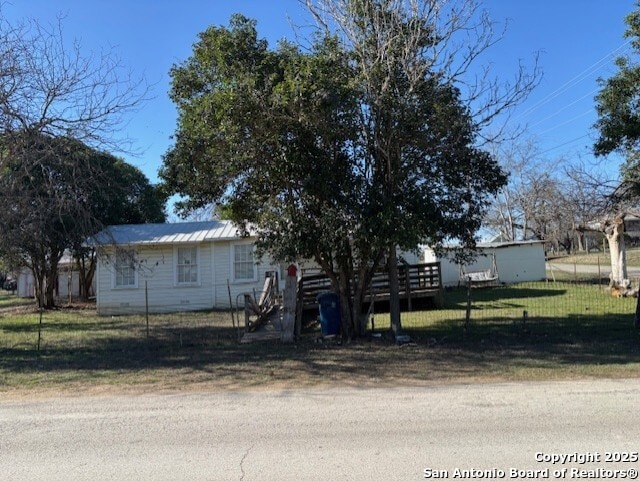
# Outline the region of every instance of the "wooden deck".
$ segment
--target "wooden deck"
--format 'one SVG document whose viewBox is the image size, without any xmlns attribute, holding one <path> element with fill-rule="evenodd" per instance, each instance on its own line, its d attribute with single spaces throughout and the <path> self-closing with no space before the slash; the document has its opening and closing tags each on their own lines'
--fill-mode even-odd
<svg viewBox="0 0 640 481">
<path fill-rule="evenodd" d="M 412 310 L 414 300 L 425 298 L 433 298 L 436 306 L 442 306 L 443 298 L 443 290 L 441 278 L 441 267 L 439 262 L 399 266 L 399 292 L 401 300 L 406 300 L 408 309 Z M 244 311 L 245 317 L 245 327 L 241 342 L 246 343 L 267 340 L 280 339 L 282 333 L 281 312 L 276 293 L 271 292 L 269 296 L 262 296 L 259 302 L 253 301 L 250 294 L 246 294 Z M 296 316 L 296 335 L 300 334 L 302 317 L 305 310 L 318 309 L 317 296 L 322 293 L 332 290 L 331 282 L 327 275 L 321 273 L 305 274 L 299 279 L 297 287 Z M 380 301 L 388 301 L 390 297 L 389 278 L 386 272 L 380 271 L 375 274 L 372 280 L 369 291 L 363 300 L 367 304 Z"/>
<path fill-rule="evenodd" d="M 426 263 L 399 266 L 399 284 L 400 298 L 407 301 L 408 309 L 412 310 L 412 301 L 421 298 L 434 298 L 436 305 L 441 306 L 443 292 L 441 278 L 441 269 L 440 262 Z M 298 312 L 300 316 L 304 310 L 317 309 L 318 305 L 316 299 L 318 294 L 332 290 L 330 279 L 325 274 L 315 273 L 308 275 L 303 275 L 298 284 Z M 374 274 L 369 291 L 366 295 L 364 301 L 368 303 L 372 301 L 388 301 L 390 297 L 389 278 L 386 272 L 381 271 Z"/>
</svg>

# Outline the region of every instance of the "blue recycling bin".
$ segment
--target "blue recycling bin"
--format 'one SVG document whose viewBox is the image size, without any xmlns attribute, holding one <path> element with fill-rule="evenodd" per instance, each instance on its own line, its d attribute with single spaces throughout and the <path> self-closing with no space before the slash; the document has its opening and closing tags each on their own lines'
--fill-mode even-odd
<svg viewBox="0 0 640 481">
<path fill-rule="evenodd" d="M 333 292 L 326 292 L 318 295 L 317 299 L 319 306 L 319 312 L 322 336 L 337 335 L 340 333 L 341 318 L 339 296 Z"/>
</svg>

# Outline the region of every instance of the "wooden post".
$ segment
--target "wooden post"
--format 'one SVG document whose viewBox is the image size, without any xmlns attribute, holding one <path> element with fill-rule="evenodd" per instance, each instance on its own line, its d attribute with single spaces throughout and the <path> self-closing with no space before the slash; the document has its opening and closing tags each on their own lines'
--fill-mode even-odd
<svg viewBox="0 0 640 481">
<path fill-rule="evenodd" d="M 301 334 L 304 303 L 304 284 L 302 276 L 297 285 L 297 289 L 295 321 L 295 335 L 297 339 Z"/>
<path fill-rule="evenodd" d="M 297 267 L 293 264 L 288 267 L 283 296 L 283 311 L 282 326 L 281 341 L 285 343 L 290 343 L 294 341 L 294 333 L 296 321 L 297 282 Z"/>
<path fill-rule="evenodd" d="M 412 305 L 411 288 L 410 275 L 409 266 L 405 266 L 405 276 L 406 292 L 408 303 L 408 310 L 412 312 Z"/>
</svg>

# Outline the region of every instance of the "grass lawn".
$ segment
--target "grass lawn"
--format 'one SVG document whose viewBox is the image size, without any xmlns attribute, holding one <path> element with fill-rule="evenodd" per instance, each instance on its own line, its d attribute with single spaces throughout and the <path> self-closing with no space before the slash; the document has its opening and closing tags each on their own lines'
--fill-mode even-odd
<svg viewBox="0 0 640 481">
<path fill-rule="evenodd" d="M 230 313 L 220 311 L 150 316 L 148 330 L 145 316 L 97 317 L 94 310 L 83 308 L 62 308 L 44 313 L 41 327 L 39 313 L 34 310 L 0 311 L 0 393 L 66 392 L 123 390 L 146 391 L 196 389 L 293 388 L 303 386 L 330 385 L 371 386 L 375 385 L 518 380 L 539 380 L 598 377 L 624 378 L 640 376 L 640 333 L 632 325 L 636 299 L 613 299 L 596 286 L 561 283 L 535 283 L 523 285 L 472 291 L 473 303 L 470 322 L 465 328 L 466 290 L 446 291 L 444 309 L 424 308 L 403 314 L 403 325 L 414 342 L 402 346 L 394 345 L 388 333 L 388 314 L 381 312 L 374 315 L 375 336 L 347 344 L 332 340 L 321 340 L 317 323 L 310 323 L 297 343 L 288 346 L 275 341 L 240 345 Z"/>
<path fill-rule="evenodd" d="M 0 309 L 7 308 L 11 308 L 19 306 L 32 305 L 34 303 L 33 299 L 28 299 L 20 298 L 16 295 L 11 292 L 0 289 Z"/>
</svg>

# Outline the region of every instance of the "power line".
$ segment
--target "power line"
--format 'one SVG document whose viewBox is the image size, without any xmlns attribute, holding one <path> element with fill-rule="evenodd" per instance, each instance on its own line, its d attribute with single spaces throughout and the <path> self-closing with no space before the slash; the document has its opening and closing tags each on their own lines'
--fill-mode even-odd
<svg viewBox="0 0 640 481">
<path fill-rule="evenodd" d="M 557 115 L 561 112 L 590 96 L 597 92 L 599 89 L 597 88 L 577 99 L 570 103 L 559 109 L 555 112 L 533 124 L 529 127 L 534 127 Z M 589 112 L 593 111 L 591 109 Z M 563 123 L 559 125 L 564 125 Z M 559 126 L 555 126 L 555 128 Z"/>
<path fill-rule="evenodd" d="M 556 130 L 557 128 L 565 125 L 585 116 L 589 114 L 593 113 L 593 109 L 590 109 L 578 115 L 561 123 L 554 126 L 543 131 L 538 133 L 538 135 L 542 135 L 550 131 Z"/>
<path fill-rule="evenodd" d="M 524 117 L 531 114 L 534 111 L 545 105 L 578 83 L 586 78 L 594 72 L 601 68 L 602 64 L 608 61 L 613 56 L 628 45 L 632 40 L 627 40 L 622 44 L 593 64 L 585 69 L 577 75 L 552 92 L 532 106 L 527 109 L 523 112 L 515 116 L 514 120 Z"/>
<path fill-rule="evenodd" d="M 542 155 L 552 151 L 570 144 L 587 137 L 589 136 L 589 134 L 585 134 L 581 136 L 568 141 L 550 148 L 540 153 L 539 155 Z"/>
</svg>

